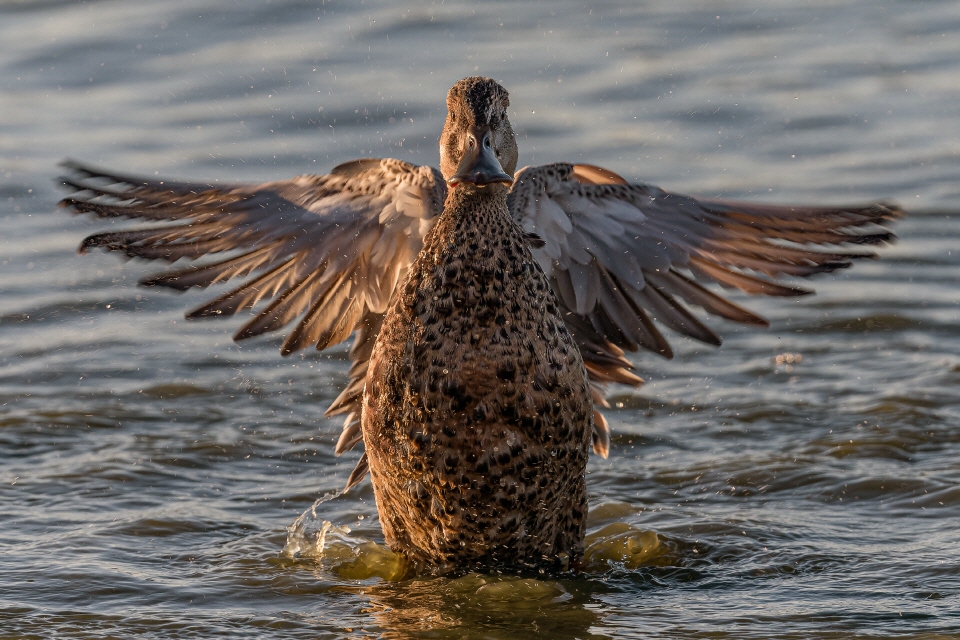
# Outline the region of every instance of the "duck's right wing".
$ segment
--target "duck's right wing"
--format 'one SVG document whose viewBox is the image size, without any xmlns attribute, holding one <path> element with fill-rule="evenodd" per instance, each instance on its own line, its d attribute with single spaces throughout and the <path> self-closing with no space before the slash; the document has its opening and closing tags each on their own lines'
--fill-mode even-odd
<svg viewBox="0 0 960 640">
<path fill-rule="evenodd" d="M 102 218 L 133 218 L 154 224 L 94 234 L 82 241 L 80 252 L 97 247 L 144 259 L 190 263 L 143 279 L 140 284 L 184 290 L 244 279 L 236 286 L 187 314 L 188 318 L 230 316 L 266 300 L 272 300 L 239 329 L 233 339 L 240 340 L 287 327 L 295 322 L 280 350 L 285 355 L 314 344 L 320 350 L 358 334 L 352 352 L 351 384 L 329 409 L 328 414 L 349 413 L 336 452 L 350 449 L 360 440 L 359 423 L 360 401 L 369 353 L 394 290 L 421 249 L 425 235 L 441 213 L 447 186 L 437 170 L 392 159 L 363 159 L 342 164 L 327 175 L 306 176 L 254 186 L 175 182 L 126 176 L 72 162 L 63 163 L 69 173 L 62 183 L 75 192 L 60 203 L 79 213 L 91 213 Z M 351 485 L 360 479 L 366 471 L 364 458 L 351 477 Z"/>
</svg>

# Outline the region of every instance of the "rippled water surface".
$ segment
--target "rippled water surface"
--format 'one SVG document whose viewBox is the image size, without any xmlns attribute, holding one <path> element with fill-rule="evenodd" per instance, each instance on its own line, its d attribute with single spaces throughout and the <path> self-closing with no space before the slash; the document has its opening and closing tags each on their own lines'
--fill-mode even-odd
<svg viewBox="0 0 960 640">
<path fill-rule="evenodd" d="M 952 211 L 960 207 L 960 2 L 735 2 L 540 3 L 242 2 L 0 2 L 0 618 L 0 637 L 343 637 L 958 637 L 960 633 L 960 230 Z M 876 260 L 816 281 L 817 297 L 749 302 L 773 322 L 768 332 L 717 323 L 726 343 L 718 350 L 676 338 L 677 358 L 637 357 L 646 387 L 615 390 L 611 458 L 591 460 L 588 477 L 594 538 L 625 532 L 658 548 L 635 563 L 606 550 L 588 574 L 559 580 L 481 576 L 392 580 L 369 484 L 317 506 L 317 520 L 331 521 L 326 557 L 284 557 L 288 526 L 320 496 L 341 488 L 358 455 L 332 456 L 340 422 L 321 415 L 346 380 L 346 347 L 280 359 L 278 338 L 240 345 L 230 342 L 238 322 L 184 323 L 182 313 L 203 298 L 135 287 L 149 267 L 107 255 L 75 256 L 80 238 L 101 226 L 55 209 L 57 162 L 67 155 L 120 170 L 173 177 L 260 181 L 327 169 L 349 158 L 386 155 L 434 164 L 448 85 L 475 72 L 492 76 L 509 88 L 523 164 L 561 160 L 587 161 L 675 191 L 778 202 L 897 201 L 915 213 L 896 226 L 901 241 Z"/>
</svg>

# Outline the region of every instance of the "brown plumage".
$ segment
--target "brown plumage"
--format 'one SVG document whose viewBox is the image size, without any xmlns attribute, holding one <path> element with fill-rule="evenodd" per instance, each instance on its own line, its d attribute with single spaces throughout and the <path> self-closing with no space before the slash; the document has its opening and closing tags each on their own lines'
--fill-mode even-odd
<svg viewBox="0 0 960 640">
<path fill-rule="evenodd" d="M 80 248 L 102 247 L 134 257 L 192 264 L 142 280 L 142 284 L 184 290 L 246 277 L 243 282 L 187 315 L 190 319 L 231 315 L 271 299 L 234 336 L 239 340 L 294 325 L 281 350 L 285 355 L 312 344 L 321 349 L 355 335 L 349 384 L 327 412 L 347 414 L 337 454 L 363 442 L 366 450 L 347 483 L 351 487 L 370 471 L 387 543 L 424 566 L 569 568 L 581 559 L 586 511 L 584 472 L 589 447 L 606 457 L 610 431 L 601 413 L 606 383 L 641 384 L 624 352 L 645 348 L 670 358 L 672 351 L 658 325 L 716 346 L 721 338 L 685 305 L 734 321 L 765 327 L 767 321 L 703 285 L 713 283 L 759 295 L 798 296 L 811 291 L 776 279 L 831 271 L 873 254 L 857 246 L 883 244 L 894 236 L 881 225 L 901 215 L 896 207 L 880 204 L 852 207 L 794 207 L 699 200 L 628 181 L 604 168 L 560 163 L 516 170 L 518 151 L 507 113 L 508 93 L 491 79 L 470 77 L 456 84 L 447 95 L 448 116 L 441 139 L 441 171 L 390 159 L 355 160 L 336 167 L 331 173 L 254 186 L 171 182 L 124 176 L 71 163 L 64 184 L 76 192 L 61 203 L 81 213 L 148 220 L 153 226 L 91 235 Z"/>
<path fill-rule="evenodd" d="M 386 543 L 418 561 L 462 566 L 547 565 L 557 568 L 582 558 L 586 503 L 585 472 L 593 423 L 592 395 L 580 354 L 562 319 L 554 294 L 506 207 L 506 188 L 499 186 L 484 189 L 459 187 L 453 192 L 385 320 L 371 357 L 363 405 L 363 435 Z"/>
<path fill-rule="evenodd" d="M 563 570 L 582 559 L 586 511 L 585 471 L 593 425 L 592 399 L 586 371 L 545 275 L 530 253 L 527 236 L 511 216 L 506 204 L 507 188 L 489 172 L 513 176 L 517 156 L 513 133 L 506 118 L 507 92 L 491 81 L 474 77 L 456 84 L 448 96 L 449 117 L 441 140 L 443 172 L 454 186 L 396 298 L 388 310 L 371 356 L 363 398 L 362 431 L 386 544 L 421 564 L 455 567 L 542 566 Z M 491 166 L 477 171 L 485 150 Z M 479 158 L 469 158 L 469 151 L 480 147 Z"/>
</svg>

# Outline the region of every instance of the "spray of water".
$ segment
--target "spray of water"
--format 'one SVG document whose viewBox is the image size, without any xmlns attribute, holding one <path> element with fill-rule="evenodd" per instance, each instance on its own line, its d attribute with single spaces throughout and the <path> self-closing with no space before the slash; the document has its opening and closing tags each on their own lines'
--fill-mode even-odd
<svg viewBox="0 0 960 640">
<path fill-rule="evenodd" d="M 317 506 L 340 496 L 344 493 L 342 490 L 328 493 L 318 499 L 286 528 L 287 534 L 286 544 L 281 552 L 281 556 L 292 559 L 297 558 L 318 558 L 322 557 L 328 533 L 332 530 L 342 535 L 346 535 L 350 531 L 348 527 L 333 525 L 330 521 L 321 519 L 317 514 Z"/>
</svg>

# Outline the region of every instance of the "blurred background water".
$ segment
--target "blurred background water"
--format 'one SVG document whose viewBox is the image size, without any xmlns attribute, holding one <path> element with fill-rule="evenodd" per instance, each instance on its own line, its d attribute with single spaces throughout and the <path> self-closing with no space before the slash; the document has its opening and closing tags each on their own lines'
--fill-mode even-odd
<svg viewBox="0 0 960 640">
<path fill-rule="evenodd" d="M 960 2 L 875 2 L 442 2 L 0 1 L 0 585 L 0 637 L 611 637 L 956 637 L 960 632 L 960 301 L 957 211 L 960 195 Z M 636 570 L 618 562 L 577 579 L 531 581 L 475 576 L 397 581 L 355 576 L 338 564 L 281 558 L 287 526 L 319 496 L 342 487 L 357 455 L 332 456 L 340 424 L 321 415 L 346 380 L 346 348 L 280 359 L 277 337 L 237 346 L 229 339 L 238 322 L 184 323 L 182 313 L 204 297 L 138 289 L 134 283 L 151 268 L 103 255 L 75 256 L 79 240 L 100 226 L 57 210 L 56 163 L 68 155 L 125 172 L 198 179 L 261 181 L 327 170 L 357 156 L 388 156 L 435 164 L 446 89 L 461 76 L 489 74 L 510 89 L 522 165 L 561 160 L 590 162 L 677 192 L 784 203 L 895 200 L 913 213 L 896 227 L 901 240 L 876 260 L 816 281 L 815 298 L 749 301 L 773 326 L 761 332 L 715 322 L 726 340 L 719 350 L 676 339 L 677 358 L 637 357 L 646 387 L 614 390 L 612 455 L 591 461 L 588 479 L 594 528 L 612 522 L 657 534 L 664 553 Z M 369 482 L 318 507 L 318 517 L 351 527 L 347 545 L 382 541 Z"/>
</svg>

